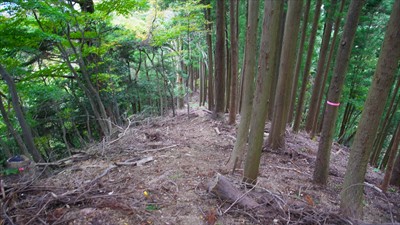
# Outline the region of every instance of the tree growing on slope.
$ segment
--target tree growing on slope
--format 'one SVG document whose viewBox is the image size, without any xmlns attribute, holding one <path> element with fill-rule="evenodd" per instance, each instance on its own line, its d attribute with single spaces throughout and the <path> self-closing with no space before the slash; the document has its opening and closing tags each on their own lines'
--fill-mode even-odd
<svg viewBox="0 0 400 225">
<path fill-rule="evenodd" d="M 268 141 L 269 146 L 273 149 L 277 149 L 284 146 L 284 136 L 289 109 L 293 78 L 293 73 L 296 55 L 296 48 L 303 2 L 302 0 L 290 0 L 285 24 L 282 50 L 280 62 L 278 82 L 275 99 L 273 116 L 270 135 Z"/>
<path fill-rule="evenodd" d="M 354 40 L 359 18 L 364 1 L 352 0 L 350 5 L 340 44 L 336 57 L 334 72 L 330 86 L 327 99 L 327 103 L 319 146 L 316 161 L 313 177 L 313 181 L 318 184 L 323 185 L 327 183 L 329 169 L 329 165 L 331 145 L 332 144 L 335 125 L 337 118 L 339 102 L 350 57 L 350 55 Z"/>
<path fill-rule="evenodd" d="M 364 108 L 354 141 L 352 145 L 344 180 L 343 189 L 340 196 L 341 200 L 340 207 L 343 214 L 352 217 L 360 218 L 362 214 L 363 185 L 369 158 L 373 143 L 379 124 L 390 89 L 393 82 L 400 58 L 400 0 L 396 0 L 393 6 L 391 15 L 389 20 L 377 66 L 375 72 L 372 84 L 369 91 L 367 99 L 364 105 Z"/>
<path fill-rule="evenodd" d="M 259 4 L 259 0 L 254 0 L 249 2 L 248 11 L 248 23 L 246 37 L 246 44 L 244 60 L 244 70 L 243 77 L 244 75 L 243 91 L 241 115 L 241 119 L 237 133 L 237 139 L 229 160 L 227 164 L 227 169 L 233 172 L 237 166 L 239 168 L 243 160 L 244 149 L 246 144 L 249 130 L 251 113 L 252 107 L 252 103 L 254 88 L 254 81 L 256 61 L 257 35 L 258 16 Z"/>
<path fill-rule="evenodd" d="M 274 66 L 277 59 L 276 55 L 278 43 L 279 42 L 278 38 L 281 15 L 283 8 L 283 1 L 265 0 L 264 7 L 264 15 L 261 47 L 260 52 L 255 95 L 253 102 L 252 118 L 250 126 L 249 145 L 249 149 L 246 158 L 244 169 L 244 181 L 248 183 L 255 183 L 258 173 L 262 148 L 265 122 L 268 115 L 268 111 L 270 99 L 270 94 L 271 82 L 274 70 Z"/>
</svg>

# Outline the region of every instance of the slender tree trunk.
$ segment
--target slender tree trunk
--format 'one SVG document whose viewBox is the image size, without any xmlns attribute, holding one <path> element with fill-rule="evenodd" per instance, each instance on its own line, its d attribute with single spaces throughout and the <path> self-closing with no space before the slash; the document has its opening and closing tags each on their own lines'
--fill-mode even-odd
<svg viewBox="0 0 400 225">
<path fill-rule="evenodd" d="M 394 164 L 394 167 L 390 181 L 390 184 L 395 186 L 400 187 L 400 153 L 398 153 Z"/>
<path fill-rule="evenodd" d="M 281 17 L 281 12 L 283 8 L 284 1 L 265 0 L 264 7 L 264 15 L 261 46 L 258 67 L 256 89 L 253 105 L 252 116 L 249 139 L 249 150 L 246 158 L 244 170 L 244 181 L 248 183 L 255 183 L 258 175 L 260 160 L 262 149 L 265 123 L 269 107 L 271 82 L 273 74 L 275 62 L 277 59 L 275 58 L 278 44 L 279 28 Z"/>
<path fill-rule="evenodd" d="M 247 140 L 249 130 L 250 120 L 252 108 L 252 103 L 254 88 L 254 81 L 256 62 L 257 35 L 259 3 L 259 0 L 251 0 L 248 5 L 248 14 L 249 16 L 246 36 L 245 59 L 244 68 L 245 74 L 243 74 L 244 77 L 242 107 L 239 127 L 237 133 L 237 137 L 233 151 L 227 165 L 227 169 L 233 172 L 235 171 L 235 168 L 240 167 L 243 159 L 244 150 Z"/>
<path fill-rule="evenodd" d="M 336 64 L 334 70 L 334 74 L 332 78 L 328 93 L 326 109 L 325 110 L 324 119 L 321 136 L 319 144 L 315 167 L 313 177 L 314 182 L 321 185 L 326 185 L 328 177 L 330 156 L 331 147 L 333 139 L 334 131 L 337 118 L 339 103 L 340 98 L 348 65 L 356 31 L 360 14 L 364 1 L 362 0 L 352 0 L 351 2 L 339 47 L 336 57 Z"/>
<path fill-rule="evenodd" d="M 6 157 L 9 158 L 13 156 L 12 151 L 11 153 L 10 149 L 3 140 L 4 139 L 0 138 L 0 142 L 1 150 L 2 154 Z"/>
<path fill-rule="evenodd" d="M 202 68 L 204 69 L 202 69 L 204 80 L 204 91 L 203 102 L 203 106 L 205 106 L 205 104 L 207 101 L 207 97 L 208 97 L 207 93 L 208 87 L 208 83 L 207 79 L 208 77 L 206 73 L 206 65 L 204 61 L 202 63 Z M 205 60 L 204 58 L 203 60 Z"/>
<path fill-rule="evenodd" d="M 203 67 L 202 62 L 203 61 L 199 60 L 199 71 L 200 85 L 200 89 L 199 87 L 200 93 L 199 92 L 200 97 L 199 102 L 199 106 L 201 106 L 205 103 L 204 102 L 203 100 L 205 95 L 204 88 L 204 80 Z"/>
<path fill-rule="evenodd" d="M 279 42 L 277 47 L 276 56 L 273 57 L 277 59 L 273 68 L 274 70 L 272 73 L 273 75 L 271 83 L 270 101 L 269 105 L 268 114 L 268 120 L 272 120 L 274 110 L 275 103 L 275 99 L 277 86 L 279 74 L 280 63 L 282 51 L 283 42 L 284 30 L 286 19 L 286 15 L 285 10 L 282 10 L 281 15 L 281 24 L 279 27 Z"/>
<path fill-rule="evenodd" d="M 85 110 L 86 120 L 87 136 L 89 143 L 93 142 L 93 138 L 90 124 L 90 115 L 87 109 L 84 107 Z"/>
<path fill-rule="evenodd" d="M 389 152 L 389 156 L 385 174 L 384 178 L 382 182 L 381 189 L 384 191 L 382 192 L 387 192 L 388 187 L 392 174 L 394 170 L 394 165 L 396 157 L 398 150 L 400 139 L 400 123 L 398 123 L 396 131 L 394 137 L 393 135 L 393 140 L 394 140 Z"/>
<path fill-rule="evenodd" d="M 330 67 L 333 57 L 332 57 L 335 50 L 336 42 L 339 28 L 341 19 L 341 15 L 343 11 L 346 0 L 342 0 L 341 2 L 340 11 L 336 19 L 334 27 L 334 32 L 329 52 L 329 55 L 327 60 L 327 64 L 325 68 L 323 78 L 321 90 L 318 97 L 317 113 L 316 115 L 315 122 L 310 133 L 310 139 L 314 138 L 318 128 L 320 127 L 318 123 L 318 116 L 320 113 L 320 111 L 322 99 L 325 93 L 326 79 L 327 81 L 328 74 L 330 70 Z M 322 110 L 323 113 L 326 110 Z"/>
<path fill-rule="evenodd" d="M 225 1 L 217 1 L 217 8 L 216 12 L 217 16 L 216 21 L 216 41 L 215 64 L 215 95 L 216 93 L 215 100 L 216 100 L 215 104 L 214 117 L 220 119 L 224 119 L 225 101 L 225 70 L 226 72 L 225 64 L 226 60 L 225 59 Z"/>
<path fill-rule="evenodd" d="M 8 73 L 3 67 L 4 66 L 0 65 L 0 73 L 2 77 L 5 81 L 8 87 L 11 96 L 13 107 L 22 130 L 22 133 L 25 144 L 28 150 L 31 154 L 35 162 L 42 162 L 44 161 L 40 153 L 36 147 L 34 141 L 34 140 L 31 129 L 26 121 L 22 111 L 14 81 L 13 80 L 12 78 Z"/>
<path fill-rule="evenodd" d="M 15 130 L 10 120 L 9 119 L 7 111 L 6 111 L 3 103 L 1 93 L 0 96 L 0 111 L 4 122 L 9 132 L 10 132 L 18 146 L 21 154 L 26 154 L 24 155 L 29 156 L 30 154 L 21 137 Z"/>
<path fill-rule="evenodd" d="M 226 73 L 225 92 L 226 90 L 225 97 L 226 95 L 225 102 L 226 102 L 225 107 L 225 112 L 229 112 L 229 107 L 231 95 L 230 89 L 232 77 L 232 72 L 231 66 L 232 68 L 231 61 L 231 51 L 229 47 L 228 46 L 228 40 L 226 40 L 226 46 L 227 44 L 226 51 Z"/>
<path fill-rule="evenodd" d="M 312 57 L 314 50 L 315 41 L 318 28 L 318 23 L 320 15 L 321 10 L 322 0 L 317 0 L 314 15 L 312 29 L 310 36 L 306 61 L 302 80 L 302 85 L 300 90 L 298 102 L 296 110 L 296 114 L 294 122 L 293 129 L 294 132 L 298 132 L 302 118 L 303 108 L 306 91 L 311 65 Z"/>
<path fill-rule="evenodd" d="M 61 118 L 59 121 L 62 132 L 62 137 L 67 151 L 69 156 L 71 156 L 72 155 L 70 149 L 71 148 L 69 143 L 67 139 L 67 133 L 66 129 L 64 125 L 64 122 Z"/>
<path fill-rule="evenodd" d="M 291 123 L 293 119 L 294 110 L 294 106 L 296 101 L 296 94 L 297 90 L 300 71 L 301 66 L 303 58 L 304 45 L 306 37 L 308 23 L 311 0 L 307 0 L 303 18 L 302 31 L 302 32 L 299 49 L 297 53 L 296 66 L 295 65 L 294 81 L 291 93 L 291 101 L 290 105 L 288 123 Z"/>
<path fill-rule="evenodd" d="M 336 9 L 337 0 L 331 0 L 331 4 L 328 10 L 326 18 L 325 27 L 323 35 L 322 40 L 317 67 L 316 76 L 313 87 L 312 95 L 311 97 L 306 123 L 305 129 L 309 134 L 312 130 L 312 128 L 316 122 L 317 117 L 319 109 L 317 108 L 318 104 L 318 99 L 324 85 L 323 81 L 324 75 L 324 69 L 326 61 L 329 45 L 332 29 L 333 21 Z"/>
<path fill-rule="evenodd" d="M 236 117 L 237 111 L 236 107 L 237 97 L 237 91 L 238 69 L 238 14 L 238 0 L 230 0 L 230 31 L 231 53 L 231 76 L 230 91 L 231 99 L 230 97 L 229 115 L 229 119 L 228 123 L 232 125 L 236 123 Z"/>
<path fill-rule="evenodd" d="M 397 98 L 398 91 L 400 86 L 400 76 L 395 87 L 389 104 L 389 108 L 386 110 L 386 114 L 382 122 L 379 130 L 374 142 L 373 149 L 370 159 L 370 164 L 373 166 L 377 166 L 378 162 L 379 156 L 381 153 L 382 148 L 388 132 L 389 125 L 392 119 L 396 113 L 398 104 L 399 104 L 400 98 Z M 395 100 L 398 99 L 397 101 Z"/>
<path fill-rule="evenodd" d="M 208 54 L 207 52 L 208 60 L 208 74 L 207 72 L 208 80 L 208 106 L 209 110 L 214 110 L 214 81 L 213 83 L 214 78 L 213 73 L 214 75 L 213 65 L 214 67 L 213 59 L 212 38 L 212 36 L 211 15 L 210 17 L 211 12 L 210 8 L 206 8 L 205 11 L 206 27 L 207 31 L 206 36 L 206 40 L 208 48 Z"/>
<path fill-rule="evenodd" d="M 273 149 L 283 148 L 285 144 L 284 135 L 286 127 L 286 124 L 288 117 L 293 78 L 294 63 L 296 55 L 296 49 L 302 8 L 303 4 L 303 0 L 291 0 L 289 3 L 287 15 L 285 24 L 282 51 L 280 62 L 278 82 L 276 93 L 273 117 L 270 134 L 268 140 L 269 146 Z"/>
<path fill-rule="evenodd" d="M 364 187 L 363 184 L 370 154 L 374 139 L 370 137 L 375 137 L 388 95 L 395 76 L 395 73 L 398 67 L 400 56 L 400 1 L 396 0 L 393 6 L 391 15 L 388 24 L 376 69 L 372 83 L 367 97 L 354 141 L 352 145 L 343 184 L 343 189 L 340 196 L 341 200 L 340 208 L 342 213 L 350 217 L 361 218 L 362 214 L 362 209 L 363 191 Z"/>
</svg>

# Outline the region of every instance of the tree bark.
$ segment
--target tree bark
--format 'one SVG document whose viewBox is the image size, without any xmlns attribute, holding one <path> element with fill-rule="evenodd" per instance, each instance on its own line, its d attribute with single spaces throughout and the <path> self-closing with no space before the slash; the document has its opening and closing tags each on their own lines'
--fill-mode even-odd
<svg viewBox="0 0 400 225">
<path fill-rule="evenodd" d="M 400 153 L 398 153 L 397 156 L 396 160 L 394 164 L 394 167 L 390 181 L 391 186 L 392 185 L 396 185 L 394 186 L 400 187 Z"/>
<path fill-rule="evenodd" d="M 229 118 L 228 123 L 232 125 L 236 123 L 236 117 L 237 111 L 236 107 L 237 97 L 237 91 L 238 69 L 238 10 L 237 12 L 238 6 L 238 0 L 230 0 L 230 31 L 231 53 L 231 74 L 230 93 L 231 99 L 230 97 L 229 114 Z"/>
<path fill-rule="evenodd" d="M 311 66 L 312 55 L 313 55 L 316 36 L 318 28 L 318 23 L 320 15 L 321 10 L 322 0 L 317 0 L 314 15 L 312 29 L 310 36 L 306 61 L 304 70 L 303 74 L 302 83 L 299 95 L 298 103 L 296 109 L 296 113 L 295 120 L 293 126 L 293 130 L 294 132 L 298 132 L 302 118 L 302 115 L 305 95 Z"/>
<path fill-rule="evenodd" d="M 400 57 L 400 1 L 396 0 L 393 6 L 391 15 L 388 24 L 376 69 L 372 83 L 365 103 L 364 108 L 354 141 L 352 145 L 343 184 L 343 190 L 340 195 L 341 201 L 340 208 L 342 213 L 350 217 L 362 218 L 363 184 L 364 180 L 370 154 L 374 139 L 370 137 L 375 137 L 388 95 L 394 79 Z"/>
<path fill-rule="evenodd" d="M 268 112 L 268 120 L 272 120 L 274 109 L 276 92 L 279 74 L 280 63 L 282 51 L 283 42 L 284 30 L 286 19 L 286 15 L 285 10 L 282 10 L 281 15 L 281 24 L 279 27 L 279 43 L 278 43 L 276 55 L 274 57 L 277 59 L 275 65 L 274 65 L 272 74 L 274 74 L 271 83 L 270 100 Z"/>
<path fill-rule="evenodd" d="M 319 143 L 315 169 L 313 176 L 313 181 L 318 184 L 322 185 L 326 185 L 328 177 L 329 167 L 330 153 L 336 121 L 337 120 L 338 106 L 341 94 L 348 65 L 356 31 L 360 14 L 364 1 L 352 0 L 351 2 L 339 47 L 336 57 L 336 64 L 334 70 L 334 72 L 329 89 L 327 100 L 334 105 L 327 105 L 326 108 L 320 141 Z"/>
<path fill-rule="evenodd" d="M 306 121 L 305 129 L 309 134 L 312 130 L 312 128 L 316 122 L 317 117 L 319 109 L 317 108 L 318 104 L 318 99 L 324 85 L 323 81 L 324 75 L 324 69 L 326 62 L 329 45 L 332 29 L 333 19 L 336 9 L 337 0 L 332 0 L 330 7 L 327 13 L 324 32 L 323 34 L 321 47 L 320 49 L 315 81 L 314 82 L 313 89 Z"/>
<path fill-rule="evenodd" d="M 389 104 L 389 108 L 386 110 L 386 114 L 382 122 L 379 130 L 374 142 L 373 149 L 370 159 L 370 164 L 373 166 L 377 166 L 379 157 L 381 153 L 383 145 L 387 135 L 388 131 L 389 125 L 397 110 L 397 107 L 399 103 L 400 99 L 400 98 L 397 98 L 397 94 L 400 86 L 400 76 L 395 87 Z M 398 99 L 397 101 L 395 100 Z"/>
<path fill-rule="evenodd" d="M 258 174 L 261 154 L 262 150 L 264 130 L 266 120 L 269 106 L 270 98 L 271 81 L 274 74 L 272 74 L 275 63 L 277 59 L 275 58 L 278 44 L 279 29 L 281 17 L 281 11 L 283 11 L 283 1 L 265 0 L 264 7 L 264 14 L 261 46 L 258 65 L 256 88 L 253 105 L 252 116 L 249 139 L 249 148 L 245 162 L 244 173 L 244 182 L 255 184 Z"/>
<path fill-rule="evenodd" d="M 213 83 L 214 78 L 213 74 L 214 74 L 213 66 L 214 66 L 213 60 L 212 39 L 212 31 L 211 20 L 210 16 L 211 12 L 210 8 L 206 8 L 205 11 L 206 27 L 207 31 L 206 36 L 206 40 L 208 48 L 207 57 L 208 55 L 208 74 L 207 72 L 208 80 L 208 109 L 212 111 L 214 110 L 214 81 Z"/>
<path fill-rule="evenodd" d="M 216 100 L 215 104 L 214 117 L 218 119 L 224 118 L 225 108 L 225 75 L 226 67 L 225 69 L 226 64 L 225 53 L 225 1 L 217 1 L 217 7 L 216 12 L 217 16 L 216 21 L 216 37 L 215 68 L 215 100 Z"/>
<path fill-rule="evenodd" d="M 294 106 L 296 101 L 296 97 L 300 70 L 303 58 L 304 46 L 305 41 L 306 37 L 310 8 L 311 0 L 307 0 L 303 18 L 302 31 L 302 32 L 299 49 L 297 53 L 297 57 L 296 62 L 293 85 L 291 93 L 291 100 L 289 112 L 288 123 L 291 123 L 293 119 L 294 110 Z"/>
<path fill-rule="evenodd" d="M 253 209 L 259 206 L 260 206 L 256 201 L 248 196 L 246 196 L 244 192 L 235 187 L 228 179 L 220 174 L 217 174 L 213 181 L 210 182 L 208 186 L 208 192 L 215 194 L 217 196 L 222 199 L 231 203 L 235 202 L 239 205 L 247 209 Z"/>
<path fill-rule="evenodd" d="M 12 102 L 16 115 L 22 130 L 22 133 L 25 144 L 28 150 L 31 154 L 35 162 L 42 162 L 44 161 L 40 153 L 36 147 L 34 141 L 34 140 L 31 129 L 26 121 L 22 111 L 18 96 L 16 87 L 12 77 L 11 77 L 1 64 L 0 66 L 0 73 L 2 77 L 5 81 L 8 87 L 11 96 Z"/>
<path fill-rule="evenodd" d="M 310 139 L 314 138 L 318 127 L 318 131 L 320 130 L 322 122 L 318 123 L 318 116 L 320 113 L 320 111 L 322 99 L 325 93 L 326 79 L 327 81 L 328 74 L 330 70 L 330 66 L 332 61 L 334 51 L 335 53 L 336 41 L 337 37 L 341 19 L 341 15 L 344 9 L 344 6 L 346 1 L 342 0 L 341 2 L 340 11 L 336 19 L 334 27 L 334 32 L 329 52 L 329 55 L 327 60 L 327 64 L 325 69 L 322 84 L 324 85 L 321 87 L 321 91 L 318 98 L 317 114 L 316 116 L 314 125 L 310 133 Z M 323 113 L 326 110 L 322 110 Z"/>
<path fill-rule="evenodd" d="M 229 160 L 227 164 L 227 169 L 234 172 L 236 167 L 240 167 L 243 160 L 244 149 L 246 144 L 249 130 L 250 120 L 252 107 L 252 103 L 254 88 L 254 81 L 256 61 L 257 33 L 258 22 L 259 0 L 253 0 L 249 2 L 248 9 L 248 16 L 249 14 L 248 22 L 246 38 L 245 59 L 244 66 L 244 72 L 243 94 L 241 116 L 239 127 L 237 133 L 237 137 L 234 148 L 232 152 Z"/>
<path fill-rule="evenodd" d="M 18 146 L 21 154 L 26 154 L 24 155 L 29 156 L 30 154 L 21 137 L 15 130 L 10 120 L 9 119 L 7 111 L 6 112 L 3 102 L 1 94 L 0 97 L 0 111 L 4 122 L 9 132 L 10 132 Z"/>
<path fill-rule="evenodd" d="M 282 52 L 280 58 L 280 62 L 278 82 L 275 99 L 273 117 L 269 139 L 268 138 L 269 146 L 273 149 L 283 148 L 285 144 L 284 136 L 288 115 L 293 79 L 294 62 L 296 55 L 297 38 L 299 29 L 303 0 L 291 0 L 289 3 L 287 15 L 285 24 L 283 41 Z"/>
<path fill-rule="evenodd" d="M 397 128 L 395 134 L 393 138 L 394 140 L 392 146 L 391 145 L 389 156 L 387 165 L 386 170 L 383 181 L 382 182 L 381 188 L 383 192 L 387 192 L 388 187 L 392 174 L 394 170 L 394 165 L 396 157 L 398 150 L 400 139 L 400 123 L 398 123 Z"/>
<path fill-rule="evenodd" d="M 227 113 L 229 112 L 229 108 L 231 95 L 230 87 L 231 87 L 232 74 L 231 55 L 231 51 L 229 46 L 228 48 L 229 41 L 228 43 L 228 39 L 226 39 L 226 67 L 225 92 L 226 90 L 225 97 L 225 102 L 226 102 L 224 111 Z M 227 34 L 226 34 L 227 36 L 229 35 Z"/>
</svg>

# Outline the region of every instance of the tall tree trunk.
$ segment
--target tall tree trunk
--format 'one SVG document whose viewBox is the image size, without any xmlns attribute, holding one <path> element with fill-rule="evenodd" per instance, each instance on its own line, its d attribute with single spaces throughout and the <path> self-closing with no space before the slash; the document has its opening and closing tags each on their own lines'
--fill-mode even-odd
<svg viewBox="0 0 400 225">
<path fill-rule="evenodd" d="M 256 62 L 257 35 L 259 3 L 259 0 L 251 0 L 248 5 L 248 15 L 249 15 L 247 28 L 246 39 L 244 71 L 243 77 L 244 75 L 242 107 L 240 120 L 239 127 L 237 133 L 237 137 L 234 148 L 232 152 L 229 160 L 227 165 L 227 169 L 233 172 L 236 167 L 240 167 L 243 159 L 244 150 L 247 140 L 249 130 L 250 120 L 252 108 L 252 103 L 254 88 L 254 81 Z"/>
<path fill-rule="evenodd" d="M 8 87 L 11 96 L 13 107 L 22 130 L 22 133 L 25 144 L 28 150 L 31 154 L 35 162 L 42 162 L 44 161 L 40 153 L 36 147 L 34 141 L 34 140 L 31 129 L 26 121 L 22 111 L 17 92 L 15 84 L 12 77 L 11 77 L 1 64 L 0 67 L 0 73 L 2 77 L 5 81 Z"/>
<path fill-rule="evenodd" d="M 370 164 L 373 166 L 377 166 L 379 157 L 381 153 L 384 142 L 387 136 L 389 125 L 392 119 L 396 113 L 398 104 L 399 104 L 400 98 L 397 98 L 398 91 L 400 86 L 400 76 L 395 87 L 389 104 L 389 108 L 386 110 L 386 114 L 384 118 L 381 123 L 380 128 L 374 142 L 373 149 L 370 159 Z"/>
<path fill-rule="evenodd" d="M 400 153 L 398 153 L 394 164 L 394 167 L 390 181 L 390 184 L 395 186 L 400 187 Z"/>
<path fill-rule="evenodd" d="M 320 17 L 321 11 L 322 0 L 317 0 L 314 15 L 312 29 L 310 36 L 306 61 L 304 70 L 303 74 L 302 83 L 299 95 L 298 103 L 296 109 L 296 114 L 293 126 L 293 131 L 296 132 L 299 130 L 300 125 L 302 118 L 303 108 L 306 91 L 311 65 L 312 58 L 314 51 L 315 40 L 316 38 L 318 27 L 318 22 Z"/>
<path fill-rule="evenodd" d="M 376 69 L 372 83 L 367 97 L 354 141 L 352 145 L 343 184 L 343 189 L 340 196 L 341 200 L 340 208 L 342 213 L 350 217 L 360 218 L 362 215 L 362 203 L 364 186 L 359 184 L 363 184 L 370 154 L 374 139 L 370 137 L 375 137 L 388 95 L 394 79 L 400 57 L 400 1 L 396 0 L 393 6 L 391 15 L 388 24 Z"/>
<path fill-rule="evenodd" d="M 200 85 L 200 89 L 199 87 L 200 93 L 199 92 L 200 97 L 199 102 L 199 106 L 201 106 L 205 103 L 204 102 L 203 100 L 205 95 L 204 88 L 204 80 L 203 67 L 202 62 L 203 61 L 199 60 L 199 71 Z"/>
<path fill-rule="evenodd" d="M 229 107 L 231 95 L 230 89 L 232 77 L 232 73 L 231 57 L 231 51 L 229 46 L 228 48 L 228 40 L 226 39 L 226 70 L 225 89 L 225 104 L 225 112 L 229 112 Z M 227 35 L 228 37 L 228 34 Z"/>
<path fill-rule="evenodd" d="M 230 100 L 229 113 L 229 117 L 228 124 L 236 124 L 236 117 L 237 111 L 236 107 L 237 97 L 237 91 L 238 69 L 238 14 L 238 0 L 230 0 L 230 31 L 231 53 L 231 74 L 230 93 L 231 97 Z"/>
<path fill-rule="evenodd" d="M 217 7 L 216 12 L 217 16 L 216 21 L 216 41 L 215 64 L 215 100 L 216 100 L 215 104 L 214 117 L 220 119 L 224 118 L 225 108 L 225 66 L 225 61 L 226 63 L 225 56 L 225 1 L 217 1 Z"/>
<path fill-rule="evenodd" d="M 317 113 L 316 115 L 315 122 L 310 133 L 310 138 L 314 138 L 315 135 L 317 131 L 317 128 L 321 127 L 318 122 L 318 116 L 320 113 L 320 111 L 322 99 L 325 93 L 326 79 L 327 81 L 328 74 L 330 70 L 330 66 L 332 61 L 332 57 L 335 50 L 336 42 L 337 37 L 343 10 L 344 10 L 345 0 L 342 0 L 341 3 L 340 10 L 336 19 L 334 27 L 334 32 L 329 52 L 329 55 L 327 60 L 327 64 L 325 68 L 323 78 L 321 90 L 318 97 Z M 326 110 L 322 110 L 323 113 Z"/>
<path fill-rule="evenodd" d="M 278 37 L 279 42 L 277 47 L 276 56 L 273 57 L 277 59 L 273 68 L 274 70 L 272 73 L 273 75 L 271 83 L 270 99 L 268 113 L 268 120 L 272 120 L 272 118 L 274 110 L 275 100 L 277 85 L 279 74 L 280 63 L 282 51 L 283 41 L 285 23 L 286 19 L 286 15 L 285 10 L 282 10 L 281 15 L 281 23 L 279 27 L 279 39 Z"/>
<path fill-rule="evenodd" d="M 5 109 L 2 98 L 1 93 L 0 96 L 0 111 L 4 122 L 9 132 L 10 132 L 18 146 L 21 154 L 30 155 L 30 154 L 21 137 L 15 130 L 10 120 L 9 119 L 7 111 Z"/>
<path fill-rule="evenodd" d="M 400 139 L 400 122 L 399 122 L 394 136 L 393 137 L 393 143 L 389 151 L 389 156 L 385 174 L 384 178 L 382 182 L 381 189 L 384 191 L 382 192 L 387 192 L 388 186 L 394 169 L 394 165 L 396 157 L 398 150 Z"/>
<path fill-rule="evenodd" d="M 211 15 L 211 10 L 212 9 L 209 8 L 205 9 L 206 29 L 207 31 L 206 36 L 206 40 L 208 48 L 207 57 L 208 55 L 208 74 L 207 72 L 208 80 L 208 109 L 213 111 L 214 109 L 214 81 L 213 83 L 214 77 L 214 73 L 213 66 L 214 66 L 213 59 L 212 40 L 212 36 Z M 209 0 L 208 0 L 208 4 L 209 2 Z"/>
<path fill-rule="evenodd" d="M 360 14 L 364 1 L 362 0 L 352 0 L 351 2 L 339 47 L 336 57 L 336 63 L 327 98 L 327 103 L 319 146 L 316 161 L 313 177 L 314 182 L 321 185 L 326 185 L 328 177 L 331 146 L 332 144 L 335 126 L 337 118 L 339 103 L 340 98 L 348 65 L 356 31 Z"/>
<path fill-rule="evenodd" d="M 314 82 L 312 94 L 311 98 L 307 117 L 306 122 L 305 130 L 309 133 L 311 132 L 312 128 L 316 122 L 317 117 L 319 109 L 317 108 L 318 104 L 318 99 L 323 86 L 326 84 L 323 83 L 324 74 L 324 70 L 326 62 L 329 45 L 332 29 L 333 22 L 336 9 L 337 0 L 332 0 L 330 7 L 327 13 L 324 31 L 322 39 L 322 42 L 319 54 L 319 57 L 317 66 L 316 77 Z"/>
<path fill-rule="evenodd" d="M 296 49 L 302 8 L 303 4 L 303 0 L 291 0 L 289 3 L 287 15 L 285 24 L 283 41 L 282 52 L 280 58 L 280 62 L 278 82 L 275 99 L 273 116 L 270 135 L 268 141 L 269 146 L 273 149 L 283 148 L 285 144 L 284 135 L 288 117 L 293 78 L 294 63 L 296 55 Z"/>
<path fill-rule="evenodd" d="M 306 37 L 308 21 L 310 8 L 311 0 L 307 0 L 303 18 L 302 31 L 302 32 L 299 49 L 297 53 L 296 65 L 295 68 L 294 77 L 294 81 L 291 93 L 291 101 L 289 111 L 288 123 L 291 123 L 293 119 L 294 110 L 294 106 L 296 101 L 296 96 L 297 90 L 300 71 L 301 66 L 303 58 L 304 45 Z"/>
<path fill-rule="evenodd" d="M 74 64 L 69 60 L 70 55 L 63 45 L 59 44 L 57 46 L 61 53 L 62 57 L 67 65 L 71 72 L 78 81 L 77 83 L 79 87 L 83 90 L 90 103 L 92 109 L 98 123 L 100 127 L 102 135 L 108 136 L 111 129 L 107 121 L 107 117 L 104 106 L 101 101 L 100 97 L 97 91 L 93 86 L 87 73 L 84 61 L 80 56 L 77 51 L 70 39 L 68 39 L 75 55 L 75 57 L 79 58 L 78 63 L 82 73 L 83 78 L 80 76 L 72 64 Z"/>
<path fill-rule="evenodd" d="M 4 156 L 8 158 L 12 157 L 13 155 L 10 149 L 7 145 L 3 140 L 1 137 L 0 140 L 1 151 Z"/>
<path fill-rule="evenodd" d="M 278 43 L 279 29 L 281 17 L 281 12 L 283 8 L 284 1 L 265 0 L 264 7 L 264 14 L 262 35 L 261 40 L 262 40 L 258 65 L 257 80 L 252 113 L 249 140 L 249 148 L 245 162 L 244 173 L 244 181 L 248 183 L 255 183 L 258 175 L 261 153 L 262 151 L 264 128 L 269 106 L 271 82 L 273 74 L 276 58 L 276 54 Z"/>
</svg>

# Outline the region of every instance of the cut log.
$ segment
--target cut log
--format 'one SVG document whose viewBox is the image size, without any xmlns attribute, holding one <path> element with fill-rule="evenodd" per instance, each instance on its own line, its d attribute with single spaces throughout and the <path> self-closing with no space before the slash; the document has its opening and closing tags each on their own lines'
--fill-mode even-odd
<svg viewBox="0 0 400 225">
<path fill-rule="evenodd" d="M 208 192 L 211 193 L 215 194 L 217 196 L 221 199 L 248 209 L 252 209 L 258 207 L 259 205 L 255 200 L 250 197 L 246 195 L 249 192 L 245 192 L 235 187 L 227 178 L 220 174 L 217 174 L 215 179 L 209 183 L 208 188 Z"/>
</svg>

